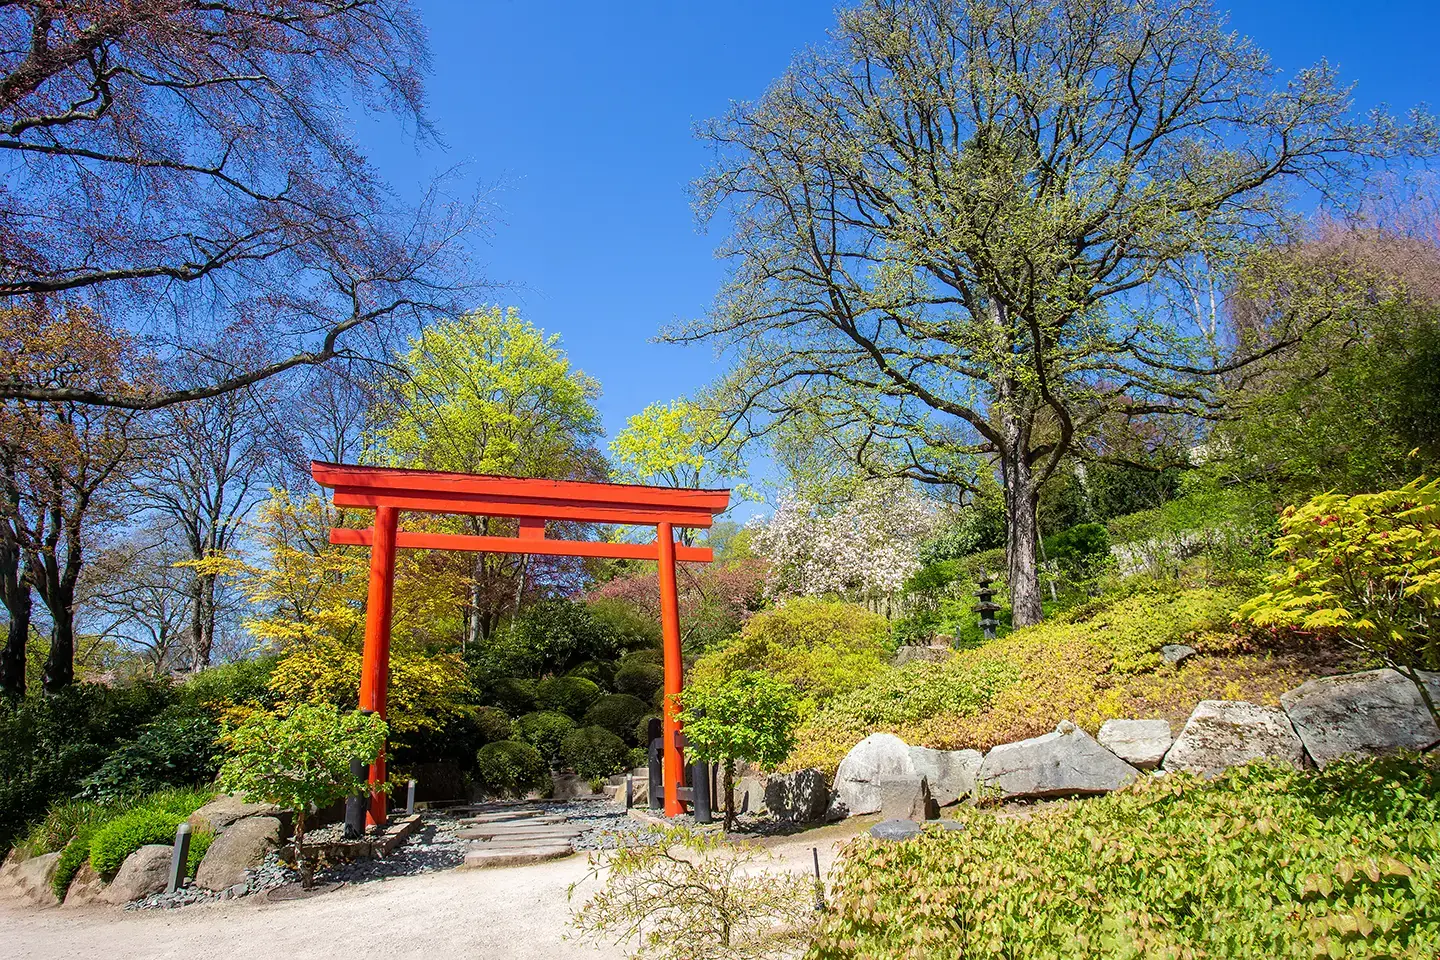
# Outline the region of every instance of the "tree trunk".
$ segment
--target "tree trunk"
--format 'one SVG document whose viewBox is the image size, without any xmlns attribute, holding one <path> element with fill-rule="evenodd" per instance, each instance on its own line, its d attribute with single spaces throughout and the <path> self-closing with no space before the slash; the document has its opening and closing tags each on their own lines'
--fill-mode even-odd
<svg viewBox="0 0 1440 960">
<path fill-rule="evenodd" d="M 0 654 L 0 695 L 16 698 L 23 697 L 26 692 L 26 651 L 30 626 L 32 602 L 30 587 L 23 579 L 23 575 L 17 572 L 12 586 L 7 572 L 5 590 L 5 604 L 9 614 L 8 631 L 5 645 Z"/>
<path fill-rule="evenodd" d="M 53 621 L 50 651 L 45 663 L 42 678 L 42 690 L 47 694 L 55 694 L 74 683 L 73 590 L 63 592 L 62 602 L 50 606 Z"/>
<path fill-rule="evenodd" d="M 734 795 L 734 761 L 728 758 L 724 761 L 723 770 L 723 787 L 725 807 L 724 830 L 728 833 L 733 831 L 735 826 L 735 817 L 736 807 Z"/>
<path fill-rule="evenodd" d="M 1038 501 L 1032 467 L 1028 460 L 1023 437 L 1017 435 L 1002 453 L 1002 469 L 1006 514 L 1006 554 L 1008 586 L 1012 610 L 1012 623 L 1015 628 L 1038 624 L 1042 618 L 1042 597 L 1037 559 L 1039 542 L 1037 512 Z"/>
</svg>

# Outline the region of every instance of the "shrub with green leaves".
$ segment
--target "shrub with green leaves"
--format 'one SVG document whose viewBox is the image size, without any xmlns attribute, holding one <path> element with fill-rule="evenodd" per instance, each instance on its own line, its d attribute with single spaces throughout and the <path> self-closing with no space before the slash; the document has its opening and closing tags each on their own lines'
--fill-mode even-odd
<svg viewBox="0 0 1440 960">
<path fill-rule="evenodd" d="M 544 791 L 552 784 L 549 766 L 536 748 L 529 744 L 516 741 L 501 741 L 481 747 L 476 756 L 476 775 L 478 784 L 483 792 L 490 796 L 523 798 L 532 791 Z"/>
<path fill-rule="evenodd" d="M 219 724 L 210 714 L 171 707 L 142 729 L 136 738 L 122 744 L 110 754 L 99 768 L 83 780 L 79 796 L 84 799 L 108 803 L 170 787 L 202 784 L 213 780 L 219 766 Z"/>
<path fill-rule="evenodd" d="M 664 670 L 660 664 L 646 661 L 622 661 L 622 665 L 617 671 L 615 678 L 615 687 L 618 692 L 632 695 L 648 703 L 658 703 L 657 698 L 664 685 Z"/>
<path fill-rule="evenodd" d="M 86 824 L 79 827 L 76 833 L 63 849 L 57 863 L 51 882 L 51 889 L 57 899 L 63 902 L 75 875 L 88 860 L 90 855 L 90 841 L 99 826 L 94 824 Z"/>
<path fill-rule="evenodd" d="M 488 685 L 488 701 L 511 716 L 517 716 L 533 710 L 536 704 L 535 681 L 526 678 L 505 676 L 494 679 Z"/>
<path fill-rule="evenodd" d="M 565 763 L 584 780 L 603 779 L 627 769 L 630 755 L 628 745 L 618 736 L 602 727 L 590 726 L 574 730 L 564 739 L 563 752 Z"/>
<path fill-rule="evenodd" d="M 512 723 L 512 739 L 535 747 L 550 766 L 557 767 L 561 764 L 563 745 L 567 736 L 577 728 L 575 722 L 565 715 L 551 711 L 539 711 L 522 716 Z"/>
<path fill-rule="evenodd" d="M 477 708 L 475 712 L 475 722 L 477 730 L 485 743 L 495 742 L 510 739 L 512 731 L 512 724 L 510 719 L 502 709 L 491 706 Z"/>
<path fill-rule="evenodd" d="M 28 858 L 63 850 L 80 829 L 86 826 L 97 825 L 120 811 L 116 806 L 87 801 L 65 800 L 52 805 L 43 819 L 35 823 L 26 834 L 16 845 L 17 852 L 23 857 Z"/>
<path fill-rule="evenodd" d="M 753 616 L 740 632 L 699 658 L 693 671 L 694 682 L 703 683 L 743 671 L 762 670 L 790 685 L 797 693 L 801 711 L 807 713 L 838 695 L 863 685 L 887 669 L 889 625 L 885 618 L 858 604 L 799 596 Z"/>
<path fill-rule="evenodd" d="M 602 693 L 596 683 L 583 677 L 567 676 L 553 676 L 540 681 L 536 686 L 536 703 L 540 710 L 562 713 L 577 720 L 583 717 L 585 712 Z"/>
<path fill-rule="evenodd" d="M 600 697 L 587 711 L 584 718 L 585 726 L 601 726 L 631 743 L 637 742 L 636 733 L 637 724 L 651 713 L 651 709 L 646 702 L 630 694 L 612 694 Z"/>
<path fill-rule="evenodd" d="M 215 796 L 213 790 L 177 790 L 158 793 L 146 798 L 137 805 L 106 821 L 89 836 L 89 861 L 92 868 L 103 877 L 110 878 L 131 854 L 146 844 L 173 844 L 176 828 L 195 811 Z"/>
<path fill-rule="evenodd" d="M 1239 960 L 1340 957 L 1428 960 L 1440 954 L 1440 761 L 1410 757 L 1336 763 L 1317 774 L 1261 765 L 1232 769 L 1211 782 L 1185 775 L 1143 779 L 1135 786 L 1099 799 L 1044 810 L 1029 818 L 1003 818 L 962 807 L 963 831 L 933 831 L 898 845 L 863 839 L 845 849 L 811 956 L 819 960 L 1146 957 L 1209 957 Z"/>
</svg>

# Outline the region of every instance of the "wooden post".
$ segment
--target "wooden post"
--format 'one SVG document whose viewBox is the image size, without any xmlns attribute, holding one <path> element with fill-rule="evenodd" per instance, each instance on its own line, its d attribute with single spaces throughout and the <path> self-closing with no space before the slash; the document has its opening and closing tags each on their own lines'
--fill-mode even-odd
<svg viewBox="0 0 1440 960">
<path fill-rule="evenodd" d="M 375 712 L 384 719 L 386 713 L 389 651 L 391 635 L 397 522 L 399 513 L 396 507 L 378 506 L 376 510 L 371 551 L 365 637 L 359 698 L 359 708 Z M 373 793 L 367 822 L 372 825 L 383 825 L 386 820 L 386 796 L 382 793 Z M 384 784 L 386 775 L 385 755 L 383 750 L 369 769 L 368 782 L 373 785 Z"/>
<path fill-rule="evenodd" d="M 665 785 L 664 810 L 666 816 L 676 816 L 684 813 L 684 805 L 679 792 L 684 783 L 683 757 L 678 742 L 680 726 L 673 698 L 682 691 L 683 676 L 676 573 L 675 545 L 671 523 L 661 522 L 657 528 L 658 558 L 658 577 L 663 645 L 664 679 L 663 732 L 662 741 Z"/>
</svg>

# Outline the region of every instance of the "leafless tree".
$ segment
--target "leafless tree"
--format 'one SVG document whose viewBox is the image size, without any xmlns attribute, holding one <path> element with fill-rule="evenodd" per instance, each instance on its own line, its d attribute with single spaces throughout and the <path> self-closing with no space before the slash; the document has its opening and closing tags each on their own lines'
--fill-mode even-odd
<svg viewBox="0 0 1440 960">
<path fill-rule="evenodd" d="M 193 665 L 191 641 L 194 573 L 182 564 L 190 558 L 189 544 L 177 542 L 172 529 L 159 525 L 141 529 L 124 541 L 100 553 L 86 568 L 83 603 L 99 636 L 120 640 L 126 646 L 138 649 L 150 676 L 160 676 L 176 665 Z"/>
</svg>

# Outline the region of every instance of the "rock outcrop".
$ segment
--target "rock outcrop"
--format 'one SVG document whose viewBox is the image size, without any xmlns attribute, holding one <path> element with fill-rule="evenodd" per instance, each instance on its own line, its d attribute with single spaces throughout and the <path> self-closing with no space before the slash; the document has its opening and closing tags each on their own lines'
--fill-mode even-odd
<svg viewBox="0 0 1440 960">
<path fill-rule="evenodd" d="M 875 813 L 881 809 L 880 781 L 886 777 L 913 776 L 917 772 L 908 746 L 897 736 L 887 733 L 877 733 L 867 737 L 854 747 L 841 762 L 837 771 L 834 787 L 834 801 L 841 815 L 857 815 Z"/>
<path fill-rule="evenodd" d="M 817 822 L 825 818 L 831 799 L 828 781 L 821 771 L 813 768 L 769 777 L 765 782 L 763 803 L 765 808 L 773 815 L 783 820 L 799 823 Z"/>
<path fill-rule="evenodd" d="M 1142 720 L 1122 719 L 1113 719 L 1103 723 L 1096 738 L 1100 744 L 1134 767 L 1143 770 L 1152 770 L 1158 767 L 1174 740 L 1168 721 L 1161 719 Z"/>
<path fill-rule="evenodd" d="M 1313 679 L 1282 695 L 1281 703 L 1311 758 L 1321 768 L 1341 757 L 1389 753 L 1404 749 L 1426 750 L 1440 743 L 1440 731 L 1412 681 L 1393 669 L 1382 669 L 1354 674 Z M 1433 701 L 1440 702 L 1440 674 L 1421 674 Z"/>
<path fill-rule="evenodd" d="M 275 817 L 250 817 L 234 823 L 214 840 L 200 863 L 196 876 L 196 884 L 209 890 L 220 891 L 245 881 L 245 871 L 259 865 L 267 854 L 278 845 L 281 837 L 281 823 Z"/>
<path fill-rule="evenodd" d="M 1103 793 L 1117 789 L 1138 777 L 1136 769 L 1118 757 L 1072 723 L 1065 721 L 1052 734 L 995 747 L 984 758 L 977 780 L 978 790 L 995 791 L 1004 799 L 1053 797 Z"/>
<path fill-rule="evenodd" d="M 1284 711 L 1243 701 L 1201 701 L 1164 758 L 1163 768 L 1168 771 L 1185 771 L 1213 777 L 1228 768 L 1259 759 L 1270 759 L 1301 768 L 1304 764 L 1305 747 Z"/>
<path fill-rule="evenodd" d="M 173 849 L 171 845 L 159 844 L 147 844 L 139 848 L 126 859 L 105 891 L 105 901 L 119 906 L 167 889 Z"/>
<path fill-rule="evenodd" d="M 926 778 L 922 776 L 883 777 L 879 785 L 881 800 L 881 816 L 888 820 L 930 820 L 938 817 L 938 806 L 932 796 Z"/>
<path fill-rule="evenodd" d="M 280 808 L 269 804 L 259 803 L 246 803 L 237 795 L 225 794 L 218 797 L 196 810 L 187 820 L 195 830 L 207 829 L 216 833 L 221 833 L 235 822 L 252 817 L 269 817 L 284 819 Z"/>
</svg>

